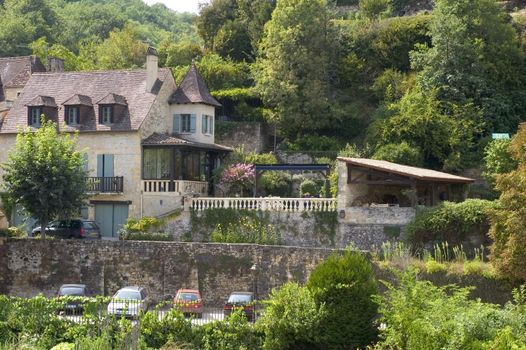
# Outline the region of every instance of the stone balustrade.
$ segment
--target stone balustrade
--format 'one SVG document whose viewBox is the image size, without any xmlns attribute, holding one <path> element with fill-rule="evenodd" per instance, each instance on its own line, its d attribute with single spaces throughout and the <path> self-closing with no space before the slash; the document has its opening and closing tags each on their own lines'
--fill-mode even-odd
<svg viewBox="0 0 526 350">
<path fill-rule="evenodd" d="M 243 210 L 256 210 L 267 211 L 290 212 L 323 212 L 336 211 L 336 199 L 332 198 L 284 198 L 276 197 L 254 198 L 250 197 L 246 198 L 238 198 L 234 197 L 228 198 L 202 197 L 188 199 L 185 206 L 185 210 L 191 209 L 197 211 L 202 211 L 207 209 L 220 208 L 229 208 Z"/>
<path fill-rule="evenodd" d="M 164 193 L 177 192 L 182 195 L 192 193 L 202 195 L 206 195 L 208 192 L 208 183 L 200 181 L 175 180 L 142 180 L 142 191 L 145 193 Z"/>
</svg>

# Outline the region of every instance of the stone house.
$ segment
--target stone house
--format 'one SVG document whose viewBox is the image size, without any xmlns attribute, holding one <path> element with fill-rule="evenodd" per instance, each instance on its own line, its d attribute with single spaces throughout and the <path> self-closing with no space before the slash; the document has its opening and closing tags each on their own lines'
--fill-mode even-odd
<svg viewBox="0 0 526 350">
<path fill-rule="evenodd" d="M 467 195 L 467 185 L 473 183 L 473 179 L 450 174 L 433 170 L 404 165 L 381 160 L 355 158 L 337 157 L 338 185 L 337 209 L 339 213 L 340 222 L 351 224 L 375 224 L 401 226 L 408 224 L 415 215 L 417 205 L 428 206 L 434 206 L 443 201 L 454 201 L 459 202 L 465 200 Z"/>
<path fill-rule="evenodd" d="M 78 147 L 85 155 L 86 165 L 89 175 L 90 199 L 85 208 L 81 208 L 82 216 L 98 222 L 104 236 L 116 237 L 119 229 L 128 217 L 157 216 L 168 213 L 181 207 L 184 195 L 197 193 L 203 195 L 210 193 L 212 172 L 231 149 L 214 143 L 215 107 L 221 106 L 210 94 L 202 78 L 193 63 L 181 84 L 177 86 L 169 68 L 158 68 L 157 52 L 152 48 L 148 48 L 146 69 L 81 72 L 61 72 L 33 73 L 21 91 L 18 98 L 0 125 L 0 163 L 7 161 L 7 151 L 14 146 L 17 133 L 21 128 L 37 129 L 40 125 L 40 115 L 57 123 L 60 130 L 73 133 L 78 132 Z M 19 210 L 12 220 L 14 225 L 21 225 L 22 219 Z"/>
</svg>

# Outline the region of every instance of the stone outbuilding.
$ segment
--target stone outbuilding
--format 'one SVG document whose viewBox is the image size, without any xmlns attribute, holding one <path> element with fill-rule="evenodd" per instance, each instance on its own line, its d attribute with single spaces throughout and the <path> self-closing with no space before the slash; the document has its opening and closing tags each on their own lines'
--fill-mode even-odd
<svg viewBox="0 0 526 350">
<path fill-rule="evenodd" d="M 369 159 L 337 157 L 337 169 L 339 177 L 338 190 L 338 210 L 341 220 L 348 223 L 365 224 L 382 224 L 405 225 L 414 217 L 416 205 L 429 206 L 434 206 L 444 201 L 453 201 L 457 202 L 465 200 L 467 193 L 467 185 L 474 183 L 473 179 L 428 169 L 398 164 L 386 161 Z"/>
</svg>

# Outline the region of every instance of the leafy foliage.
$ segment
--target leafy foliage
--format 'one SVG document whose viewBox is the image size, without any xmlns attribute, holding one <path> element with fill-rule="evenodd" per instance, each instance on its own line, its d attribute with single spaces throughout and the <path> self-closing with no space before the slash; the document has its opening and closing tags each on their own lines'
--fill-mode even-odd
<svg viewBox="0 0 526 350">
<path fill-rule="evenodd" d="M 491 212 L 491 224 L 490 235 L 493 240 L 491 260 L 498 273 L 502 276 L 507 276 L 518 279 L 526 280 L 526 274 L 524 269 L 522 268 L 526 262 L 526 215 L 524 203 L 526 202 L 526 126 L 523 124 L 516 135 L 512 139 L 509 149 L 513 158 L 518 164 L 516 169 L 508 173 L 497 175 L 496 189 L 502 193 L 499 200 L 500 206 Z"/>
<path fill-rule="evenodd" d="M 520 347 L 526 346 L 524 315 L 520 315 L 524 309 L 524 289 L 522 288 L 516 292 L 515 303 L 510 303 L 502 310 L 497 305 L 483 303 L 479 300 L 469 300 L 470 289 L 452 286 L 438 287 L 427 281 L 418 281 L 416 272 L 410 271 L 399 276 L 399 287 L 386 283 L 388 291 L 383 295 L 377 297 L 382 323 L 386 325 L 381 331 L 381 341 L 373 348 L 378 349 L 405 349 L 409 350 L 454 349 L 509 349 L 508 345 L 515 343 Z M 506 339 L 510 340 L 510 344 L 502 345 Z"/>
<path fill-rule="evenodd" d="M 307 286 L 313 295 L 317 305 L 325 307 L 326 313 L 320 324 L 320 340 L 324 349 L 344 349 L 364 347 L 376 339 L 376 328 L 374 323 L 377 313 L 377 306 L 373 301 L 371 297 L 377 293 L 377 285 L 374 275 L 372 265 L 362 253 L 348 250 L 341 255 L 333 254 L 315 268 L 310 275 Z"/>
<path fill-rule="evenodd" d="M 66 217 L 70 214 L 74 213 L 81 207 L 86 196 L 87 185 L 86 180 L 87 173 L 83 168 L 84 161 L 81 153 L 75 149 L 76 140 L 64 133 L 57 133 L 57 125 L 50 121 L 46 122 L 43 117 L 42 127 L 34 132 L 28 129 L 18 134 L 16 141 L 16 147 L 9 153 L 8 160 L 2 167 L 5 171 L 4 178 L 7 193 L 30 214 L 38 220 L 42 227 L 47 227 L 48 221 L 61 217 Z M 41 234 L 42 238 L 45 238 L 45 234 Z"/>
<path fill-rule="evenodd" d="M 211 235 L 211 239 L 213 242 L 224 243 L 248 243 L 270 245 L 278 245 L 282 244 L 282 238 L 273 226 L 261 220 L 246 217 L 242 217 L 238 222 L 228 224 L 224 226 L 218 224 Z"/>
<path fill-rule="evenodd" d="M 400 164 L 404 164 L 414 166 L 422 166 L 422 156 L 419 149 L 411 146 L 404 141 L 399 144 L 387 144 L 378 148 L 373 155 L 373 159 L 384 160 Z"/>
<path fill-rule="evenodd" d="M 476 199 L 469 199 L 461 203 L 443 202 L 438 206 L 431 208 L 422 208 L 418 210 L 414 219 L 410 222 L 406 228 L 408 239 L 414 243 L 419 243 L 439 241 L 446 241 L 454 244 L 457 240 L 461 240 L 468 236 L 485 236 L 489 227 L 489 212 L 491 208 L 496 208 L 498 204 L 491 201 Z"/>
<path fill-rule="evenodd" d="M 508 149 L 512 141 L 504 139 L 497 139 L 499 140 L 494 140 L 487 145 L 484 151 L 484 170 L 483 175 L 491 184 L 495 185 L 496 177 L 500 174 L 508 173 L 517 168 L 517 162 L 511 155 Z"/>
</svg>

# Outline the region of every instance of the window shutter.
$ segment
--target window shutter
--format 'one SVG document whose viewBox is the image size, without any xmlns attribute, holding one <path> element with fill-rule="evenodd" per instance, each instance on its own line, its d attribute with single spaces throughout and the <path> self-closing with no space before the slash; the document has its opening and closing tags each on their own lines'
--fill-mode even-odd
<svg viewBox="0 0 526 350">
<path fill-rule="evenodd" d="M 195 133 L 196 131 L 196 116 L 195 114 L 191 114 L 190 127 L 190 131 L 191 133 Z"/>
<path fill-rule="evenodd" d="M 98 154 L 97 157 L 97 177 L 102 177 L 104 176 L 103 172 L 104 166 L 104 155 L 100 154 Z"/>
<path fill-rule="evenodd" d="M 214 119 L 216 119 L 212 116 L 210 116 L 209 119 L 209 126 L 210 134 L 213 134 L 214 132 Z"/>
<path fill-rule="evenodd" d="M 180 124 L 181 126 L 181 115 L 179 114 L 174 114 L 173 117 L 173 133 L 180 133 L 181 131 Z"/>
<path fill-rule="evenodd" d="M 105 154 L 104 157 L 104 177 L 113 177 L 114 175 L 114 155 L 112 154 Z"/>
<path fill-rule="evenodd" d="M 204 135 L 207 131 L 206 120 L 207 116 L 206 115 L 202 115 L 202 132 Z"/>
</svg>

